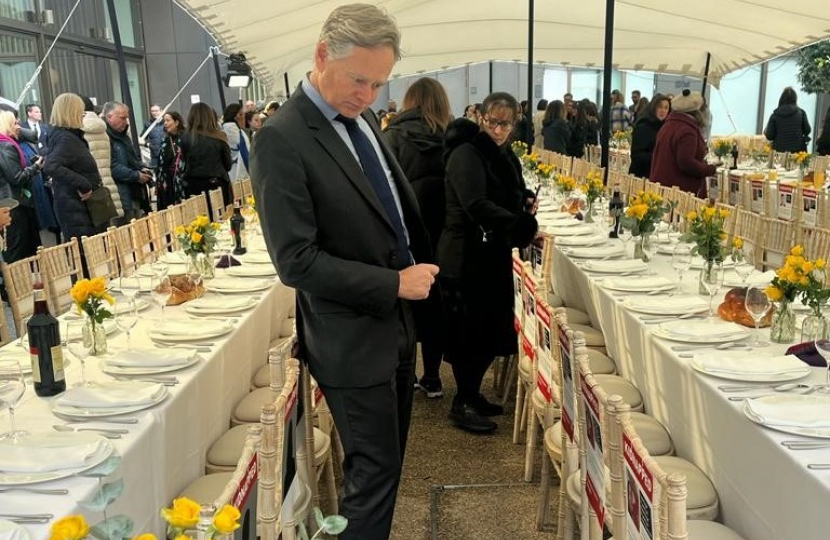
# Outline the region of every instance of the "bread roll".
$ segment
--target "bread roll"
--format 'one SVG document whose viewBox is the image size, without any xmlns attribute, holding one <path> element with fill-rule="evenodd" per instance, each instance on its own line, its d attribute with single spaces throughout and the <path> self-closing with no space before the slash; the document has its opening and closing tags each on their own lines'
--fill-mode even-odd
<svg viewBox="0 0 830 540">
<path fill-rule="evenodd" d="M 200 282 L 199 287 L 195 287 L 187 275 L 182 274 L 174 275 L 168 276 L 172 287 L 172 293 L 166 305 L 171 306 L 179 305 L 183 303 L 200 297 L 204 293 L 204 288 Z"/>
<path fill-rule="evenodd" d="M 746 311 L 745 304 L 746 289 L 741 287 L 736 287 L 727 292 L 723 301 L 718 308 L 718 314 L 720 318 L 727 321 L 734 322 L 744 326 L 754 328 L 755 324 L 751 314 Z M 776 308 L 773 306 L 759 322 L 759 327 L 769 327 Z"/>
</svg>

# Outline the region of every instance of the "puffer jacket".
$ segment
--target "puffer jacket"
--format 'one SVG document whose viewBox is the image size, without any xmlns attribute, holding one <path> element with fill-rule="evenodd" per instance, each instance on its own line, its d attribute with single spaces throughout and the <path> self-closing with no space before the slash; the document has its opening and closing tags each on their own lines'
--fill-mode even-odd
<svg viewBox="0 0 830 540">
<path fill-rule="evenodd" d="M 84 139 L 88 142 L 90 151 L 94 159 L 104 186 L 109 190 L 113 202 L 118 213 L 119 218 L 124 216 L 124 212 L 120 195 L 111 173 L 111 146 L 109 138 L 106 132 L 106 123 L 93 112 L 87 112 L 84 113 L 83 124 Z"/>
<path fill-rule="evenodd" d="M 807 144 L 810 140 L 811 128 L 806 113 L 795 104 L 786 104 L 778 107 L 771 115 L 764 133 L 765 137 L 772 142 L 772 150 L 780 152 L 793 152 L 806 151 Z"/>
</svg>

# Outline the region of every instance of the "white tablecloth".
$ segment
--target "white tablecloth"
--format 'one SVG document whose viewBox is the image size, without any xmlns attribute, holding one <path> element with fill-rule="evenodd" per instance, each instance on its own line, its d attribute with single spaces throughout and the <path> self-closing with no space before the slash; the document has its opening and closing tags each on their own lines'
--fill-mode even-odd
<svg viewBox="0 0 830 540">
<path fill-rule="evenodd" d="M 790 451 L 779 443 L 786 439 L 809 439 L 777 432 L 752 423 L 742 412 L 742 402 L 730 402 L 726 396 L 769 393 L 762 390 L 741 394 L 725 394 L 716 387 L 731 382 L 703 375 L 690 368 L 690 358 L 682 358 L 671 350 L 672 343 L 653 336 L 638 314 L 623 307 L 621 293 L 601 288 L 600 283 L 605 276 L 587 274 L 560 251 L 555 251 L 553 269 L 555 289 L 569 306 L 587 310 L 594 324 L 602 328 L 609 354 L 615 359 L 621 375 L 636 385 L 643 395 L 647 412 L 663 423 L 670 431 L 679 455 L 692 461 L 705 472 L 714 483 L 720 499 L 721 516 L 724 523 L 750 540 L 818 539 L 826 537 L 830 528 L 830 471 L 814 471 L 807 469 L 807 463 L 830 463 L 830 450 Z M 661 275 L 674 277 L 669 256 L 659 255 L 649 264 Z M 691 270 L 684 276 L 684 290 L 689 293 L 697 290 L 697 271 Z M 754 349 L 760 355 L 783 354 L 787 346 L 774 344 L 769 347 Z M 823 383 L 824 369 L 814 368 L 809 378 L 799 382 Z M 716 307 L 722 300 L 722 295 L 714 299 Z"/>
<path fill-rule="evenodd" d="M 216 343 L 209 353 L 200 353 L 203 359 L 197 366 L 168 374 L 177 376 L 181 384 L 169 388 L 171 396 L 155 408 L 123 416 L 140 419 L 137 425 L 105 425 L 110 428 L 129 428 L 130 434 L 112 442 L 123 460 L 113 477 L 124 479 L 125 492 L 108 508 L 107 515 L 126 514 L 135 520 L 134 534 L 153 531 L 159 539 L 164 537 L 164 526 L 158 512 L 184 487 L 203 473 L 206 450 L 228 427 L 232 408 L 250 389 L 252 373 L 267 362 L 267 353 L 271 339 L 276 339 L 293 303 L 293 291 L 276 280 L 273 287 L 257 293 L 262 298 L 251 311 L 235 314 L 234 332 L 209 341 Z M 67 496 L 34 495 L 22 492 L 0 493 L 0 513 L 52 513 L 56 519 L 81 512 L 93 525 L 103 519 L 101 514 L 83 510 L 77 503 L 88 499 L 96 491 L 97 479 L 75 477 L 39 484 L 33 487 L 70 489 Z M 50 412 L 50 400 L 35 396 L 30 377 L 25 394 L 16 411 L 17 425 L 33 432 L 49 432 L 53 424 L 65 423 Z M 132 332 L 132 347 L 153 346 L 144 332 L 158 322 L 160 310 L 153 302 L 153 307 L 140 313 L 140 320 Z M 86 362 L 87 380 L 110 380 L 99 370 L 97 357 L 89 357 Z M 33 540 L 48 538 L 48 525 L 25 525 Z M 79 382 L 80 365 L 73 359 L 67 371 L 67 385 Z M 165 317 L 171 319 L 189 319 L 183 306 L 167 307 Z M 110 349 L 124 348 L 127 338 L 119 333 L 109 337 Z M 1 428 L 7 428 L 8 417 L 3 415 Z"/>
</svg>

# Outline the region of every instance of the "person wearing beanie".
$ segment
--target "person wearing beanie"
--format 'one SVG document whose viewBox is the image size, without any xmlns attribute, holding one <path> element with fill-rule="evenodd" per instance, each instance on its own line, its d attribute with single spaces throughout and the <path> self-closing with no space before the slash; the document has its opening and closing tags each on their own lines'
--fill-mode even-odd
<svg viewBox="0 0 830 540">
<path fill-rule="evenodd" d="M 671 102 L 672 111 L 668 116 L 663 126 L 658 132 L 651 163 L 651 180 L 666 186 L 676 186 L 685 191 L 704 197 L 706 190 L 705 177 L 715 175 L 718 166 L 706 162 L 707 147 L 701 131 L 707 123 L 702 110 L 704 100 L 701 94 L 684 88 L 682 95 L 675 97 Z"/>
</svg>

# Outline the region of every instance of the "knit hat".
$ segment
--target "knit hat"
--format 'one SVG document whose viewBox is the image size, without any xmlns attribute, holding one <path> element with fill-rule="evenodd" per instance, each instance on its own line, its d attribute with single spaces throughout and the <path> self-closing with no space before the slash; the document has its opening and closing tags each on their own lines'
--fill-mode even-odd
<svg viewBox="0 0 830 540">
<path fill-rule="evenodd" d="M 684 113 L 689 113 L 700 110 L 704 103 L 703 98 L 699 92 L 692 92 L 687 88 L 682 91 L 682 95 L 675 97 L 671 102 L 671 110 Z"/>
</svg>

